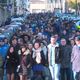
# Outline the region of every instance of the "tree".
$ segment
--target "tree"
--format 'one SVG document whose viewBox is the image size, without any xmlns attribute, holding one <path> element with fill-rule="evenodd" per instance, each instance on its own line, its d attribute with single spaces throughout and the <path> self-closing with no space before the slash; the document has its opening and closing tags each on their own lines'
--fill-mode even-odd
<svg viewBox="0 0 80 80">
<path fill-rule="evenodd" d="M 80 1 L 78 4 L 78 15 L 80 15 Z"/>
<path fill-rule="evenodd" d="M 69 6 L 71 9 L 75 9 L 76 13 L 76 15 L 80 14 L 80 2 L 78 2 L 78 0 L 73 1 L 75 2 L 71 1 L 70 0 Z"/>
<path fill-rule="evenodd" d="M 15 16 L 17 11 L 16 0 L 14 0 L 14 14 Z"/>
<path fill-rule="evenodd" d="M 70 8 L 75 9 L 76 9 L 76 2 L 74 2 L 70 1 L 69 6 Z"/>
</svg>

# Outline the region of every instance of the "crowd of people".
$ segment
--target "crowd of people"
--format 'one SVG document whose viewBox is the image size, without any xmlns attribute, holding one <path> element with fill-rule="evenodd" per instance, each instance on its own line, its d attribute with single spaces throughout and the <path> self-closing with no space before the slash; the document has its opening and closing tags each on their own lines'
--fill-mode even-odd
<svg viewBox="0 0 80 80">
<path fill-rule="evenodd" d="M 55 17 L 53 13 L 40 13 L 38 14 L 29 14 L 26 19 L 22 27 L 21 25 L 21 30 L 17 31 L 13 36 L 9 42 L 7 38 L 3 39 L 5 40 L 0 40 L 0 55 L 2 55 L 3 63 L 2 67 L 1 65 L 0 68 L 0 80 L 3 80 L 3 76 L 5 72 L 7 75 L 7 80 L 44 80 L 79 80 L 80 68 L 80 47 L 80 31 L 75 29 L 75 28 L 72 21 L 70 22 L 65 21 L 67 20 L 61 20 L 56 17 Z"/>
</svg>

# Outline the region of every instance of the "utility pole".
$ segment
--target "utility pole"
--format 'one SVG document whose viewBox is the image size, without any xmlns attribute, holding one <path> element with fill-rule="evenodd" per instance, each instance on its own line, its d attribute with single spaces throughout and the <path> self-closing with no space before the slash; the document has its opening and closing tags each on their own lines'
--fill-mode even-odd
<svg viewBox="0 0 80 80">
<path fill-rule="evenodd" d="M 65 0 L 65 12 L 68 13 L 69 7 L 69 0 Z"/>
<path fill-rule="evenodd" d="M 76 4 L 76 17 L 78 14 L 78 10 L 77 12 L 78 8 L 78 2 L 79 1 L 75 0 Z"/>
</svg>

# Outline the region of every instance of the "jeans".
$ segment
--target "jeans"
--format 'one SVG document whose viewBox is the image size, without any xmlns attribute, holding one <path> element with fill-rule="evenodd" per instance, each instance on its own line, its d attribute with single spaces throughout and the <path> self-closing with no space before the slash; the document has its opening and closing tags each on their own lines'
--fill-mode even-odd
<svg viewBox="0 0 80 80">
<path fill-rule="evenodd" d="M 69 68 L 61 68 L 60 73 L 61 71 L 61 80 L 71 80 L 71 69 Z"/>
<path fill-rule="evenodd" d="M 3 80 L 7 80 L 7 76 L 6 69 L 4 69 L 4 73 Z"/>
<path fill-rule="evenodd" d="M 76 76 L 77 74 L 74 70 L 73 73 L 74 80 L 76 80 Z"/>
<path fill-rule="evenodd" d="M 59 79 L 60 77 L 60 64 L 53 64 L 55 65 L 50 65 L 49 67 L 52 79 L 53 80 L 61 80 Z"/>
</svg>

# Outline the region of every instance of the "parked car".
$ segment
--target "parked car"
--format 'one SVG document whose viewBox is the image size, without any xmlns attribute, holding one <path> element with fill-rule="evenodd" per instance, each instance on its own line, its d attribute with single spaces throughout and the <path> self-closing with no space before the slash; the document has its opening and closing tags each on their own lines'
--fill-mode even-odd
<svg viewBox="0 0 80 80">
<path fill-rule="evenodd" d="M 11 20 L 11 23 L 16 22 L 24 22 L 24 19 L 20 17 L 16 18 L 12 18 Z"/>
</svg>

